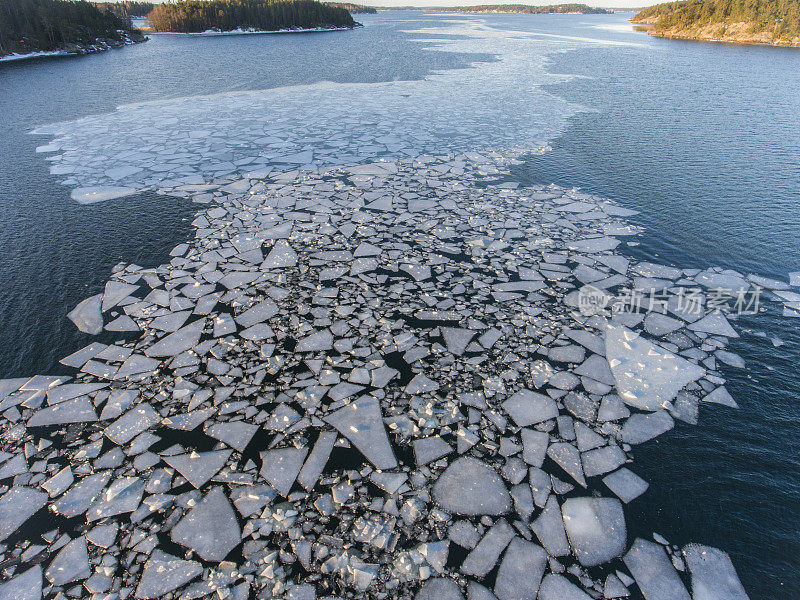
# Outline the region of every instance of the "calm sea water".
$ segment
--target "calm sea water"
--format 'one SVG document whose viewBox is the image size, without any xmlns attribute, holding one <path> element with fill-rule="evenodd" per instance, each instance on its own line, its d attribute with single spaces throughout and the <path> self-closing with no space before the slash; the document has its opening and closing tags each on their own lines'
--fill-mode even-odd
<svg viewBox="0 0 800 600">
<path fill-rule="evenodd" d="M 498 59 L 494 55 L 426 50 L 425 36 L 404 31 L 465 22 L 494 30 L 536 33 L 549 45 L 549 72 L 574 76 L 546 87 L 548 93 L 585 107 L 551 143 L 553 151 L 526 160 L 515 175 L 527 181 L 578 185 L 642 212 L 636 220 L 648 230 L 634 253 L 683 267 L 718 265 L 785 279 L 786 271 L 800 270 L 800 119 L 800 51 L 678 42 L 650 38 L 631 29 L 624 14 L 606 16 L 442 15 L 398 11 L 358 17 L 367 26 L 353 31 L 321 34 L 195 38 L 156 36 L 146 44 L 91 56 L 0 64 L 0 377 L 59 371 L 57 359 L 88 342 L 64 317 L 77 302 L 99 290 L 119 260 L 151 266 L 163 262 L 170 248 L 189 234 L 193 205 L 149 194 L 88 206 L 77 205 L 34 149 L 45 141 L 26 133 L 39 125 L 113 111 L 120 104 L 240 90 L 255 90 L 323 81 L 371 83 L 422 79 L 442 71 L 471 68 Z M 787 342 L 776 349 L 769 340 L 747 334 L 731 345 L 749 363 L 746 372 L 730 370 L 728 387 L 742 409 L 702 409 L 699 427 L 683 426 L 640 448 L 635 470 L 651 482 L 651 490 L 628 510 L 632 533 L 646 535 L 656 530 L 675 543 L 698 541 L 728 550 L 751 598 L 778 599 L 800 597 L 796 574 L 800 561 L 800 417 L 797 366 L 800 361 L 800 338 L 797 323 L 767 316 L 753 322 L 751 327 Z"/>
</svg>

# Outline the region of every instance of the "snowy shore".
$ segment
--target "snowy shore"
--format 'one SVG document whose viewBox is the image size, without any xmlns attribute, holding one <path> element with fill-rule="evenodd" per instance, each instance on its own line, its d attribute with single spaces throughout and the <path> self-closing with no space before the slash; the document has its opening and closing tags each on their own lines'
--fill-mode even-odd
<svg viewBox="0 0 800 600">
<path fill-rule="evenodd" d="M 333 27 L 329 28 L 320 27 L 316 28 L 305 28 L 272 30 L 238 29 L 225 31 L 219 30 L 207 30 L 203 32 L 153 32 L 148 35 L 176 35 L 187 36 L 210 37 L 225 36 L 248 35 L 282 34 L 316 32 L 321 32 L 340 31 L 352 29 L 351 27 Z"/>
<path fill-rule="evenodd" d="M 25 53 L 13 53 L 8 55 L 0 56 L 0 62 L 10 62 L 38 58 L 73 56 L 77 56 L 101 52 L 143 42 L 147 40 L 146 36 L 141 39 L 135 39 L 128 37 L 124 42 L 112 44 L 105 42 L 99 42 L 93 45 L 77 47 L 52 51 L 45 51 Z"/>
</svg>

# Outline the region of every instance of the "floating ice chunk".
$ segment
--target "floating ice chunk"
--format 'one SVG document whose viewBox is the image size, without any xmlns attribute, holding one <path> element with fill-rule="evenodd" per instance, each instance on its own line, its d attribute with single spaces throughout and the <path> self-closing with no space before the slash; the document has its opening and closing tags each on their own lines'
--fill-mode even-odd
<svg viewBox="0 0 800 600">
<path fill-rule="evenodd" d="M 558 409 L 554 400 L 547 396 L 529 390 L 523 389 L 514 394 L 503 403 L 503 407 L 519 426 L 524 427 L 552 419 L 558 416 Z"/>
<path fill-rule="evenodd" d="M 463 355 L 472 338 L 474 337 L 475 333 L 474 331 L 467 329 L 460 328 L 442 327 L 442 333 L 447 349 L 452 353 L 458 356 Z"/>
<path fill-rule="evenodd" d="M 539 546 L 516 536 L 510 543 L 498 570 L 494 588 L 494 592 L 499 600 L 535 600 L 547 563 L 547 553 Z"/>
<path fill-rule="evenodd" d="M 102 420 L 118 418 L 133 402 L 138 396 L 138 392 L 135 390 L 113 389 L 111 392 L 100 417 Z"/>
<path fill-rule="evenodd" d="M 467 588 L 467 600 L 497 600 L 497 597 L 486 587 L 474 581 L 469 581 Z"/>
<path fill-rule="evenodd" d="M 91 575 L 87 545 L 84 537 L 78 537 L 70 542 L 60 550 L 45 571 L 45 576 L 56 586 L 61 586 L 74 581 L 85 579 Z"/>
<path fill-rule="evenodd" d="M 454 521 L 448 530 L 448 538 L 453 542 L 467 549 L 473 549 L 482 538 L 475 527 L 467 519 Z"/>
<path fill-rule="evenodd" d="M 728 554 L 716 548 L 697 544 L 689 544 L 682 550 L 691 574 L 692 600 L 749 600 L 747 595 L 738 577 Z"/>
<path fill-rule="evenodd" d="M 580 365 L 574 370 L 575 374 L 588 377 L 596 381 L 609 385 L 614 385 L 615 381 L 609 367 L 607 360 L 602 356 L 598 354 L 592 354 Z"/>
<path fill-rule="evenodd" d="M 370 396 L 362 396 L 348 405 L 326 416 L 324 420 L 335 428 L 344 436 L 377 468 L 383 470 L 391 469 L 397 466 L 397 461 L 387 435 L 377 399 Z"/>
<path fill-rule="evenodd" d="M 32 488 L 23 486 L 14 486 L 0 498 L 0 543 L 13 533 L 48 502 L 48 495 Z"/>
<path fill-rule="evenodd" d="M 547 455 L 577 482 L 583 487 L 587 487 L 579 451 L 572 444 L 564 442 L 559 442 L 550 445 L 547 451 Z"/>
<path fill-rule="evenodd" d="M 732 338 L 738 338 L 739 336 L 730 324 L 726 317 L 721 312 L 714 312 L 693 323 L 689 324 L 687 327 L 694 331 L 708 333 L 715 335 L 719 335 Z"/>
<path fill-rule="evenodd" d="M 37 411 L 28 421 L 28 426 L 32 427 L 83 422 L 92 422 L 97 420 L 97 416 L 90 398 L 84 396 L 64 401 L 44 408 Z"/>
<path fill-rule="evenodd" d="M 283 240 L 277 240 L 273 247 L 261 265 L 261 269 L 285 268 L 295 266 L 298 260 L 297 254 L 287 241 Z"/>
<path fill-rule="evenodd" d="M 719 404 L 733 408 L 738 408 L 738 405 L 724 386 L 720 386 L 704 397 L 703 401 Z"/>
<path fill-rule="evenodd" d="M 795 271 L 797 272 L 792 272 L 788 273 L 789 279 L 789 284 L 794 287 L 800 287 L 800 271 Z"/>
<path fill-rule="evenodd" d="M 605 581 L 603 590 L 604 598 L 609 599 L 624 598 L 630 596 L 630 592 L 623 582 L 613 573 L 609 573 Z"/>
<path fill-rule="evenodd" d="M 115 186 L 94 186 L 90 187 L 82 187 L 73 189 L 71 193 L 71 198 L 81 204 L 88 204 L 125 197 L 134 194 L 137 190 L 129 187 Z"/>
<path fill-rule="evenodd" d="M 199 410 L 167 417 L 162 420 L 163 425 L 172 429 L 186 431 L 191 431 L 195 429 L 207 420 L 216 410 L 209 407 L 209 409 Z"/>
<path fill-rule="evenodd" d="M 134 512 L 139 505 L 144 491 L 145 481 L 137 477 L 122 477 L 110 485 L 94 502 L 87 512 L 87 518 L 89 522 L 112 516 Z"/>
<path fill-rule="evenodd" d="M 431 277 L 431 269 L 427 265 L 411 264 L 405 264 L 400 266 L 401 270 L 407 273 L 416 281 L 422 281 Z"/>
<path fill-rule="evenodd" d="M 734 367 L 744 369 L 746 365 L 743 359 L 738 355 L 734 353 L 720 349 L 715 352 L 716 357 L 723 363 Z"/>
<path fill-rule="evenodd" d="M 646 481 L 628 469 L 623 467 L 612 473 L 603 477 L 603 481 L 610 490 L 627 504 L 642 494 L 648 489 L 649 485 Z"/>
<path fill-rule="evenodd" d="M 626 418 L 631 414 L 629 409 L 623 403 L 617 395 L 610 395 L 603 398 L 598 411 L 597 420 L 601 422 L 613 421 Z"/>
<path fill-rule="evenodd" d="M 552 486 L 552 481 L 551 476 L 547 474 L 544 470 L 532 466 L 529 470 L 529 482 L 534 502 L 538 507 L 543 508 L 549 496 Z"/>
<path fill-rule="evenodd" d="M 327 329 L 314 333 L 298 341 L 295 351 L 298 352 L 312 352 L 330 350 L 333 346 L 333 335 L 331 331 Z"/>
<path fill-rule="evenodd" d="M 621 432 L 623 442 L 634 445 L 646 442 L 670 430 L 674 427 L 674 421 L 666 410 L 660 410 L 651 414 L 634 414 L 626 420 Z"/>
<path fill-rule="evenodd" d="M 511 499 L 506 488 L 498 474 L 488 464 L 469 456 L 465 456 L 450 464 L 433 486 L 433 498 L 443 510 L 462 515 L 503 515 L 511 509 Z"/>
<path fill-rule="evenodd" d="M 239 332 L 241 338 L 253 341 L 259 341 L 271 338 L 275 335 L 271 327 L 265 323 L 260 323 Z"/>
<path fill-rule="evenodd" d="M 24 454 L 21 452 L 3 464 L 0 468 L 0 481 L 28 471 L 28 466 Z"/>
<path fill-rule="evenodd" d="M 482 578 L 493 569 L 503 551 L 515 536 L 513 529 L 504 518 L 500 518 L 491 528 L 476 546 L 468 555 L 462 564 L 460 570 L 467 575 Z"/>
<path fill-rule="evenodd" d="M 354 260 L 351 266 L 349 275 L 353 276 L 374 271 L 379 267 L 377 260 L 370 258 L 360 258 Z"/>
<path fill-rule="evenodd" d="M 74 485 L 69 491 L 56 501 L 52 503 L 53 509 L 59 514 L 69 518 L 75 517 L 85 512 L 100 493 L 106 485 L 111 476 L 110 472 L 106 471 L 87 476 Z"/>
<path fill-rule="evenodd" d="M 240 514 L 244 517 L 249 517 L 260 511 L 277 496 L 277 492 L 270 485 L 249 485 L 245 486 L 241 486 L 234 492 L 233 499 L 233 503 Z"/>
<path fill-rule="evenodd" d="M 548 573 L 544 578 L 539 591 L 538 600 L 591 600 L 592 597 L 588 595 L 564 577 L 558 574 Z"/>
<path fill-rule="evenodd" d="M 377 256 L 382 253 L 382 249 L 375 245 L 366 242 L 362 242 L 355 250 L 353 255 L 357 258 L 362 257 L 366 257 Z"/>
<path fill-rule="evenodd" d="M 585 351 L 582 347 L 574 345 L 568 345 L 564 346 L 559 346 L 551 348 L 548 353 L 548 357 L 551 361 L 571 363 L 581 363 L 585 357 Z"/>
<path fill-rule="evenodd" d="M 8 396 L 19 389 L 22 385 L 28 381 L 28 378 L 16 378 L 12 379 L 4 379 L 0 380 L 0 401 L 1 401 Z"/>
<path fill-rule="evenodd" d="M 261 453 L 262 465 L 260 474 L 278 493 L 284 496 L 288 495 L 304 463 L 308 450 L 304 448 L 288 447 L 268 450 Z"/>
<path fill-rule="evenodd" d="M 737 275 L 709 272 L 711 271 L 706 271 L 698 274 L 694 279 L 699 284 L 711 290 L 719 290 L 729 294 L 734 295 L 739 292 L 746 292 L 750 287 L 749 283 L 741 277 Z"/>
<path fill-rule="evenodd" d="M 225 443 L 240 452 L 243 452 L 259 428 L 255 425 L 241 421 L 232 421 L 234 422 L 217 423 L 210 426 L 206 431 L 208 435 Z"/>
<path fill-rule="evenodd" d="M 567 540 L 561 510 L 555 495 L 550 495 L 543 510 L 539 516 L 531 525 L 531 529 L 537 536 L 541 543 L 551 556 L 564 556 L 570 554 L 571 549 Z"/>
<path fill-rule="evenodd" d="M 121 316 L 111 321 L 104 326 L 107 331 L 120 332 L 132 332 L 139 331 L 140 329 L 133 319 L 126 315 L 121 315 Z"/>
<path fill-rule="evenodd" d="M 261 248 L 262 244 L 262 239 L 246 233 L 239 233 L 230 240 L 232 245 L 234 246 L 238 253 L 245 253 L 252 250 Z"/>
<path fill-rule="evenodd" d="M 602 446 L 606 443 L 606 439 L 600 435 L 583 423 L 578 421 L 574 423 L 574 427 L 578 449 L 582 453 Z"/>
<path fill-rule="evenodd" d="M 127 358 L 115 375 L 113 379 L 119 380 L 136 375 L 139 375 L 153 371 L 160 366 L 160 361 L 140 354 L 133 354 Z"/>
<path fill-rule="evenodd" d="M 175 469 L 188 481 L 196 488 L 199 489 L 217 473 L 224 465 L 232 453 L 231 449 L 198 453 L 194 452 L 172 456 L 166 456 L 162 458 L 166 463 Z"/>
<path fill-rule="evenodd" d="M 647 600 L 691 600 L 690 596 L 663 547 L 658 544 L 639 538 L 637 538 L 623 560 Z"/>
<path fill-rule="evenodd" d="M 534 292 L 545 288 L 546 284 L 540 281 L 525 280 L 521 281 L 516 281 L 494 284 L 493 289 L 499 292 L 514 293 L 512 292 L 527 293 Z"/>
<path fill-rule="evenodd" d="M 383 366 L 373 370 L 370 372 L 371 386 L 378 388 L 383 388 L 400 373 L 397 370 L 387 366 Z"/>
<path fill-rule="evenodd" d="M 117 305 L 123 300 L 128 297 L 140 287 L 135 285 L 113 280 L 106 283 L 102 300 L 102 313 Z"/>
<path fill-rule="evenodd" d="M 673 332 L 679 329 L 685 325 L 683 321 L 658 313 L 649 313 L 644 321 L 645 330 L 652 335 L 663 336 Z"/>
<path fill-rule="evenodd" d="M 221 488 L 214 487 L 175 526 L 170 533 L 171 541 L 193 549 L 201 559 L 211 561 L 222 561 L 241 541 L 241 532 L 231 503 Z"/>
<path fill-rule="evenodd" d="M 325 467 L 336 442 L 337 434 L 331 430 L 322 430 L 313 448 L 297 477 L 297 482 L 307 490 L 311 490 L 316 484 Z"/>
<path fill-rule="evenodd" d="M 364 386 L 358 385 L 348 382 L 341 382 L 328 391 L 328 396 L 335 401 L 342 400 L 353 396 L 364 389 Z"/>
<path fill-rule="evenodd" d="M 135 167 L 129 165 L 127 166 L 122 166 L 106 170 L 105 175 L 114 181 L 133 175 L 142 171 L 143 169 Z"/>
<path fill-rule="evenodd" d="M 604 474 L 614 470 L 626 463 L 626 455 L 617 445 L 609 445 L 586 452 L 581 455 L 585 476 L 590 477 Z"/>
<path fill-rule="evenodd" d="M 238 330 L 236 324 L 231 314 L 223 313 L 212 319 L 213 325 L 213 332 L 212 334 L 214 338 L 226 336 L 234 333 Z"/>
<path fill-rule="evenodd" d="M 618 246 L 620 242 L 614 238 L 606 237 L 600 237 L 596 238 L 591 238 L 573 241 L 568 243 L 568 249 L 591 254 L 601 252 L 607 250 L 612 250 Z"/>
<path fill-rule="evenodd" d="M 114 544 L 119 528 L 119 522 L 113 521 L 104 525 L 98 525 L 86 534 L 86 538 L 88 542 L 98 547 L 107 549 Z"/>
<path fill-rule="evenodd" d="M 36 565 L 7 581 L 0 584 L 0 598 L 7 600 L 42 600 L 42 570 L 40 565 Z"/>
<path fill-rule="evenodd" d="M 170 312 L 162 315 L 152 320 L 149 324 L 149 328 L 167 332 L 174 332 L 181 328 L 191 315 L 191 311 Z"/>
<path fill-rule="evenodd" d="M 523 428 L 521 433 L 523 448 L 523 459 L 526 463 L 535 467 L 541 467 L 545 457 L 549 442 L 549 436 L 547 433 L 531 429 Z"/>
<path fill-rule="evenodd" d="M 180 559 L 155 549 L 147 562 L 135 593 L 135 597 L 144 600 L 153 600 L 162 597 L 193 579 L 202 573 L 203 568 L 199 562 Z"/>
<path fill-rule="evenodd" d="M 313 162 L 314 159 L 313 150 L 306 150 L 306 151 L 275 157 L 274 161 L 278 163 L 287 163 L 299 165 L 307 165 Z"/>
<path fill-rule="evenodd" d="M 414 440 L 413 445 L 414 453 L 417 465 L 420 467 L 439 459 L 453 451 L 453 448 L 441 438 L 437 436 Z"/>
<path fill-rule="evenodd" d="M 235 318 L 236 322 L 243 327 L 248 328 L 264 321 L 272 317 L 278 313 L 278 308 L 274 301 L 267 299 L 251 307 L 247 310 L 239 315 Z"/>
<path fill-rule="evenodd" d="M 103 331 L 103 319 L 101 310 L 103 294 L 97 294 L 86 299 L 80 302 L 67 316 L 76 326 L 81 331 L 95 336 Z"/>
<path fill-rule="evenodd" d="M 562 506 L 563 519 L 567 536 L 577 558 L 583 566 L 590 567 L 605 563 L 619 556 L 624 552 L 626 544 L 626 525 L 621 503 L 617 499 L 594 497 L 568 498 Z"/>
<path fill-rule="evenodd" d="M 141 403 L 130 410 L 105 429 L 104 433 L 111 441 L 119 445 L 125 445 L 136 436 L 156 423 L 160 421 L 160 416 L 148 403 Z"/>
<path fill-rule="evenodd" d="M 758 287 L 767 288 L 773 290 L 785 290 L 790 287 L 785 282 L 765 277 L 750 274 L 746 278 Z"/>
<path fill-rule="evenodd" d="M 435 391 L 439 389 L 439 384 L 422 373 L 419 373 L 413 378 L 405 388 L 405 392 L 412 395 Z"/>
<path fill-rule="evenodd" d="M 606 355 L 620 396 L 627 404 L 643 410 L 655 411 L 667 405 L 683 387 L 705 374 L 705 369 L 646 340 L 638 334 L 623 326 L 608 325 L 605 334 Z"/>
<path fill-rule="evenodd" d="M 596 419 L 598 408 L 598 403 L 595 399 L 580 393 L 570 392 L 563 400 L 564 406 L 576 417 L 588 423 L 593 423 Z"/>
<path fill-rule="evenodd" d="M 427 580 L 416 594 L 415 600 L 464 600 L 464 597 L 459 587 L 452 579 L 444 578 L 433 578 Z"/>
<path fill-rule="evenodd" d="M 189 350 L 198 344 L 205 324 L 205 319 L 200 319 L 166 336 L 145 350 L 144 353 L 149 357 L 170 357 L 175 356 L 185 351 Z"/>
</svg>

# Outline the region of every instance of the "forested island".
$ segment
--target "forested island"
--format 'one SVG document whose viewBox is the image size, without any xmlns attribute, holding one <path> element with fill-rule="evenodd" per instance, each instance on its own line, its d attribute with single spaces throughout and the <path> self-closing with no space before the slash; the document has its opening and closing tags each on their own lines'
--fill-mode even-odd
<svg viewBox="0 0 800 600">
<path fill-rule="evenodd" d="M 631 21 L 653 25 L 646 31 L 651 35 L 668 38 L 741 43 L 800 46 L 800 0 L 685 0 L 648 7 L 637 14 Z"/>
<path fill-rule="evenodd" d="M 434 9 L 440 12 L 475 13 L 509 13 L 532 14 L 612 14 L 613 11 L 600 8 L 591 7 L 584 4 L 571 3 L 567 4 L 540 6 L 514 4 L 504 5 L 486 5 L 464 6 Z"/>
<path fill-rule="evenodd" d="M 0 58 L 9 58 L 37 53 L 62 53 L 81 54 L 99 51 L 132 43 L 142 42 L 146 39 L 140 32 L 132 28 L 129 20 L 109 10 L 101 10 L 90 3 L 82 0 L 0 0 Z"/>
<path fill-rule="evenodd" d="M 157 32 L 190 33 L 200 33 L 210 31 L 226 32 L 235 31 L 265 31 L 351 28 L 357 25 L 349 11 L 344 8 L 327 4 L 314 0 L 182 0 L 166 4 L 156 4 L 148 16 L 151 28 Z"/>
<path fill-rule="evenodd" d="M 373 7 L 356 4 L 349 3 L 335 2 L 326 2 L 329 6 L 333 6 L 343 8 L 347 10 L 352 14 L 377 14 L 377 9 Z"/>
<path fill-rule="evenodd" d="M 121 18 L 125 19 L 146 17 L 153 9 L 156 3 L 151 2 L 145 2 L 129 0 L 123 0 L 115 2 L 93 2 L 94 6 L 101 10 L 109 10 Z"/>
</svg>

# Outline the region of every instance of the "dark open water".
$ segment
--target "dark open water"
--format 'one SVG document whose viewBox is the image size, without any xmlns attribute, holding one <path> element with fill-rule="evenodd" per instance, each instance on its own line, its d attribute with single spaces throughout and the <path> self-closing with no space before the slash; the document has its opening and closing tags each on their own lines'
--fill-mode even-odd
<svg viewBox="0 0 800 600">
<path fill-rule="evenodd" d="M 580 186 L 641 211 L 636 221 L 648 229 L 640 245 L 630 251 L 683 267 L 723 266 L 780 278 L 800 267 L 800 110 L 800 50 L 663 41 L 627 30 L 625 14 L 606 16 L 524 16 L 484 15 L 467 18 L 493 27 L 636 43 L 632 46 L 581 44 L 551 56 L 550 72 L 581 76 L 547 88 L 552 93 L 593 110 L 572 116 L 570 127 L 552 142 L 553 151 L 526 161 L 517 174 L 530 181 Z M 100 290 L 114 264 L 122 260 L 147 265 L 162 263 L 172 246 L 186 237 L 194 206 L 150 194 L 89 206 L 77 205 L 34 149 L 46 141 L 26 134 L 38 125 L 112 111 L 117 105 L 148 100 L 317 82 L 379 82 L 422 78 L 437 70 L 464 68 L 493 56 L 429 51 L 403 31 L 453 17 L 394 12 L 359 18 L 368 26 L 348 33 L 210 38 L 156 37 L 146 44 L 91 56 L 0 64 L 0 377 L 58 371 L 57 359 L 88 342 L 64 317 L 78 301 Z M 784 339 L 786 345 L 776 349 L 768 339 L 745 335 L 731 345 L 749 363 L 746 372 L 730 369 L 728 387 L 742 408 L 702 411 L 699 426 L 682 426 L 637 450 L 643 457 L 634 468 L 651 483 L 651 490 L 627 510 L 633 533 L 659 532 L 675 543 L 700 541 L 728 550 L 751 599 L 800 598 L 796 574 L 800 565 L 800 388 L 797 375 L 800 353 L 797 321 L 767 317 L 753 321 L 753 328 Z"/>
</svg>

